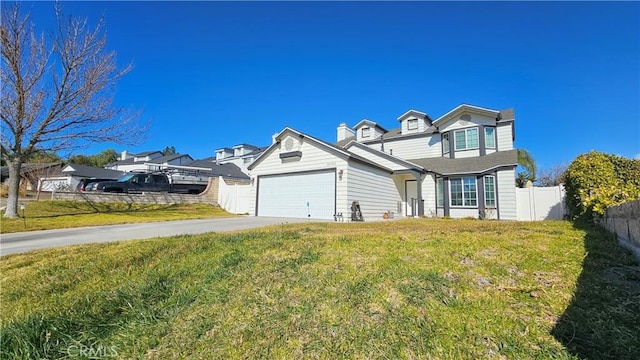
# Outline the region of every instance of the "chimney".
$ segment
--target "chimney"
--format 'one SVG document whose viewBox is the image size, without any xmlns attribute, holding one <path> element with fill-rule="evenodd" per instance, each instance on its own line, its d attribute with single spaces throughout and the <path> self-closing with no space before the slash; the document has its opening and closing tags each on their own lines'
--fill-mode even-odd
<svg viewBox="0 0 640 360">
<path fill-rule="evenodd" d="M 278 137 L 279 133 L 274 133 L 272 136 L 272 144 L 275 144 L 277 141 L 277 135 Z"/>
<path fill-rule="evenodd" d="M 125 150 L 121 152 L 121 155 L 120 160 L 123 161 L 121 160 L 126 160 L 128 157 L 128 151 Z"/>
<path fill-rule="evenodd" d="M 337 128 L 337 141 L 340 141 L 346 139 L 350 137 L 354 137 L 355 135 L 355 131 L 350 128 L 343 121 Z"/>
</svg>

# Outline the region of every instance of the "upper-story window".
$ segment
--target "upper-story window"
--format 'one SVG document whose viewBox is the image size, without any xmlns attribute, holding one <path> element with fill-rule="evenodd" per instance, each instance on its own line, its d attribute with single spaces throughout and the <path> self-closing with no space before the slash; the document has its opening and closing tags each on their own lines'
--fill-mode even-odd
<svg viewBox="0 0 640 360">
<path fill-rule="evenodd" d="M 417 130 L 418 128 L 418 119 L 411 119 L 407 121 L 407 129 L 410 130 Z"/>
<path fill-rule="evenodd" d="M 455 150 L 460 150 L 477 149 L 479 144 L 478 143 L 478 128 L 469 128 L 471 129 L 458 130 L 454 132 L 455 140 Z"/>
<path fill-rule="evenodd" d="M 495 128 L 493 127 L 486 127 L 484 128 L 485 134 L 485 147 L 491 149 L 495 149 L 496 147 L 496 143 Z"/>
<path fill-rule="evenodd" d="M 366 127 L 362 127 L 361 130 L 362 138 L 366 138 L 370 137 L 371 128 L 367 126 Z"/>
<path fill-rule="evenodd" d="M 450 152 L 449 133 L 444 133 L 443 135 L 442 133 L 442 138 L 443 154 L 447 154 Z"/>
</svg>

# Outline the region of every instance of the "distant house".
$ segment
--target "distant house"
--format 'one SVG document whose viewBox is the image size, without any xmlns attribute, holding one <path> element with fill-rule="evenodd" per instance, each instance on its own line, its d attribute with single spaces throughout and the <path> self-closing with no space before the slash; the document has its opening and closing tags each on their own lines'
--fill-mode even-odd
<svg viewBox="0 0 640 360">
<path fill-rule="evenodd" d="M 64 164 L 60 162 L 55 163 L 28 163 L 22 164 L 20 176 L 21 176 L 21 186 L 30 191 L 33 190 L 37 190 L 39 179 L 45 177 L 54 177 L 61 174 L 61 170 Z M 9 168 L 5 166 L 0 168 L 0 179 L 3 184 L 8 180 L 9 174 Z"/>
<path fill-rule="evenodd" d="M 245 174 L 248 172 L 247 167 L 261 154 L 266 150 L 266 147 L 259 147 L 248 144 L 239 144 L 229 148 L 227 147 L 216 149 L 216 154 L 215 161 L 221 164 L 232 163 L 238 166 Z"/>
<path fill-rule="evenodd" d="M 130 153 L 127 151 L 123 151 L 121 155 L 117 161 L 113 163 L 108 164 L 104 167 L 107 169 L 126 172 L 137 171 L 147 171 L 148 169 L 147 163 L 155 159 L 163 157 L 162 151 L 149 151 L 136 154 Z"/>
<path fill-rule="evenodd" d="M 146 166 L 146 170 L 151 171 L 157 171 L 162 170 L 174 165 L 185 165 L 194 161 L 194 160 L 190 155 L 186 154 L 175 154 L 171 155 L 167 155 L 151 159 L 151 160 L 144 163 Z"/>
<path fill-rule="evenodd" d="M 245 180 L 250 180 L 249 176 L 244 173 L 238 166 L 233 163 L 227 163 L 221 164 L 217 163 L 215 158 L 210 158 L 190 162 L 183 165 L 173 165 L 167 166 L 167 169 L 175 169 L 187 174 L 190 173 L 194 175 L 201 175 L 211 177 L 222 177 L 230 179 Z"/>
<path fill-rule="evenodd" d="M 76 187 L 81 179 L 111 179 L 115 180 L 121 177 L 125 172 L 77 164 L 67 164 L 59 173 L 54 176 L 42 177 L 39 179 L 42 192 L 43 191 L 70 190 L 77 188 Z"/>
<path fill-rule="evenodd" d="M 516 220 L 515 170 L 517 166 L 517 151 L 513 148 L 515 116 L 512 108 L 501 111 L 463 104 L 434 120 L 423 111 L 409 110 L 397 118 L 400 126 L 389 131 L 368 118 L 360 121 L 352 129 L 343 123 L 337 127 L 337 142 L 332 144 L 288 127 L 276 135 L 272 144 L 247 167 L 251 178 L 250 213 L 257 216 L 271 216 L 334 219 L 336 215 L 351 216 L 353 203 L 357 201 L 364 218 L 435 216 L 487 218 Z"/>
</svg>

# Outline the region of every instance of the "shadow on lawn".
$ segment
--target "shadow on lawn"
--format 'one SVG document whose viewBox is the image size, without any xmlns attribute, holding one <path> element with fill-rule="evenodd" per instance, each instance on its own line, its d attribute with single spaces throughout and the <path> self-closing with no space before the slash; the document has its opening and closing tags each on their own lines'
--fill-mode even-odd
<svg viewBox="0 0 640 360">
<path fill-rule="evenodd" d="M 613 235 L 595 225 L 576 222 L 573 227 L 585 231 L 584 245 L 587 253 L 584 259 L 582 272 L 579 278 L 573 299 L 553 329 L 551 334 L 573 354 L 583 359 L 640 359 L 640 267 L 637 260 L 627 251 L 618 247 Z"/>
</svg>

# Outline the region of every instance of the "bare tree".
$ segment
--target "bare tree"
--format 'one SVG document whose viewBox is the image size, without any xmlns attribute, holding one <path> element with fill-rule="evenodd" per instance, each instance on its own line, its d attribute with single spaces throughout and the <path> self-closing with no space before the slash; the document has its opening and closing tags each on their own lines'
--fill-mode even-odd
<svg viewBox="0 0 640 360">
<path fill-rule="evenodd" d="M 9 168 L 9 191 L 5 217 L 17 217 L 18 191 L 21 166 L 35 152 L 68 150 L 83 147 L 89 143 L 110 142 L 121 144 L 134 144 L 139 142 L 148 125 L 139 122 L 139 112 L 131 112 L 113 105 L 116 82 L 131 70 L 131 65 L 121 69 L 117 66 L 115 52 L 106 50 L 106 38 L 103 33 L 103 23 L 102 18 L 94 28 L 89 28 L 86 19 L 72 18 L 63 18 L 60 7 L 56 5 L 57 27 L 49 37 L 36 34 L 29 14 L 22 15 L 17 3 L 12 6 L 2 6 L 2 21 L 0 26 L 1 52 L 2 61 L 0 75 L 1 88 L 0 115 L 2 122 L 1 155 Z"/>
<path fill-rule="evenodd" d="M 568 168 L 568 164 L 558 164 L 546 169 L 541 170 L 539 175 L 536 181 L 540 186 L 546 187 L 557 186 L 564 183 L 565 174 Z"/>
</svg>

